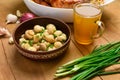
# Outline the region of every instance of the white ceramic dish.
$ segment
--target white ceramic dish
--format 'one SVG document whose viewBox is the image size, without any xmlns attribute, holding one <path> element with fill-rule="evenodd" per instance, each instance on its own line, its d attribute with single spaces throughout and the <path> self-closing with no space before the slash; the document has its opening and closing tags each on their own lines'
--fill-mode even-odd
<svg viewBox="0 0 120 80">
<path fill-rule="evenodd" d="M 42 5 L 36 3 L 31 0 L 24 0 L 24 2 L 29 9 L 30 10 L 35 14 L 39 16 L 46 16 L 60 19 L 66 22 L 70 22 L 69 23 L 73 22 L 73 9 L 58 8 L 50 7 Z M 108 4 L 114 1 L 115 0 L 105 0 L 105 3 L 103 4 L 100 5 L 102 6 L 107 5 Z"/>
</svg>

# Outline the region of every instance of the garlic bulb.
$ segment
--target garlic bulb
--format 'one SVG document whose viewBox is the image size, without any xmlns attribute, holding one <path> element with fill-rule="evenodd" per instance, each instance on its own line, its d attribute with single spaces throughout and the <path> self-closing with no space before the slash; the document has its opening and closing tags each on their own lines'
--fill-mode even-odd
<svg viewBox="0 0 120 80">
<path fill-rule="evenodd" d="M 18 18 L 17 16 L 12 14 L 8 14 L 6 18 L 7 21 L 6 24 L 10 23 L 14 23 L 17 22 Z"/>
<path fill-rule="evenodd" d="M 0 36 L 10 37 L 11 35 L 9 31 L 7 29 L 0 27 Z"/>
</svg>

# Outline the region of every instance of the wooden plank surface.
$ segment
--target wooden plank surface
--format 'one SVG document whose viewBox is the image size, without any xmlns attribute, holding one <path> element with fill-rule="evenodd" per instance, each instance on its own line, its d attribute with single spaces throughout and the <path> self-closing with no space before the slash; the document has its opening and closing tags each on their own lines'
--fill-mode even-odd
<svg viewBox="0 0 120 80">
<path fill-rule="evenodd" d="M 3 45 L 2 41 L 0 39 L 0 80 L 15 80 L 15 78 L 10 66 L 10 64 L 9 64 L 4 51 L 4 48 L 2 47 Z"/>
<path fill-rule="evenodd" d="M 89 54 L 93 49 L 96 45 L 106 44 L 106 43 L 114 41 L 120 41 L 120 4 L 120 0 L 117 0 L 112 3 L 106 6 L 104 6 L 104 13 L 102 19 L 106 26 L 105 32 L 104 32 L 103 36 L 95 40 L 93 44 L 86 46 L 80 45 L 75 42 L 73 35 L 72 37 L 69 49 L 68 50 L 65 55 L 55 60 L 46 62 L 34 61 L 30 60 L 19 54 L 14 45 L 9 45 L 8 42 L 8 38 L 0 38 L 0 80 L 54 80 L 54 74 L 57 68 L 61 65 L 67 62 L 76 58 L 84 56 Z M 0 26 L 6 27 L 12 34 L 14 30 L 17 25 L 18 24 L 12 24 L 6 25 L 5 23 L 5 19 L 7 14 L 11 13 L 15 14 L 17 9 L 23 12 L 30 12 L 25 5 L 23 1 L 24 0 L 1 0 L 0 3 Z M 120 80 L 120 74 L 116 74 L 114 75 L 102 76 L 98 76 L 92 79 L 93 80 Z M 115 65 L 106 69 L 106 70 L 110 70 L 111 69 L 116 70 L 120 68 L 120 65 Z M 69 80 L 69 77 L 64 77 L 66 78 L 58 79 L 56 80 Z M 69 24 L 71 28 L 73 28 L 72 24 Z"/>
</svg>

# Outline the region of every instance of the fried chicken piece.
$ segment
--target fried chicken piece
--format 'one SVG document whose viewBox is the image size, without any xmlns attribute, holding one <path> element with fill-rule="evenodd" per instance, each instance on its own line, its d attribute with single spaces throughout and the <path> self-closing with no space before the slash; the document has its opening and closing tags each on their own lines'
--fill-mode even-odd
<svg viewBox="0 0 120 80">
<path fill-rule="evenodd" d="M 32 0 L 35 2 L 42 5 L 49 6 L 50 6 L 46 1 L 42 0 Z"/>
<path fill-rule="evenodd" d="M 43 0 L 32 0 L 35 2 L 39 4 L 41 4 L 39 3 Z"/>
<path fill-rule="evenodd" d="M 64 8 L 72 8 L 74 4 L 78 2 L 82 3 L 85 2 L 89 2 L 91 0 L 50 0 L 50 2 L 53 7 Z"/>
<path fill-rule="evenodd" d="M 50 3 L 52 1 L 50 0 L 44 0 L 45 2 Z"/>
<path fill-rule="evenodd" d="M 73 8 L 73 5 L 78 2 L 82 3 L 85 2 L 90 2 L 90 0 L 32 0 L 35 2 L 39 4 L 46 5 L 44 6 L 49 6 L 59 8 Z"/>
</svg>

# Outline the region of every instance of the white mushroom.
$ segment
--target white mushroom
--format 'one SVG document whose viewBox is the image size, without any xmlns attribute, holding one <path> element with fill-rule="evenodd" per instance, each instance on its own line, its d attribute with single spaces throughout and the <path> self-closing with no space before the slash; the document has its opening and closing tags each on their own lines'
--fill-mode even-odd
<svg viewBox="0 0 120 80">
<path fill-rule="evenodd" d="M 54 32 L 55 37 L 56 36 L 60 36 L 62 33 L 62 31 L 60 30 L 58 30 Z"/>
<path fill-rule="evenodd" d="M 33 47 L 37 49 L 38 51 L 40 48 L 41 47 L 37 44 L 33 44 Z"/>
<path fill-rule="evenodd" d="M 21 36 L 23 39 L 25 35 L 23 34 Z"/>
<path fill-rule="evenodd" d="M 56 28 L 54 24 L 49 24 L 46 26 L 46 30 L 47 29 L 49 34 L 53 34 L 56 30 Z"/>
<path fill-rule="evenodd" d="M 48 51 L 56 49 L 55 47 L 48 47 Z"/>
<path fill-rule="evenodd" d="M 61 42 L 66 40 L 67 38 L 65 34 L 63 34 L 61 35 L 56 37 L 55 40 L 57 41 L 61 41 Z"/>
<path fill-rule="evenodd" d="M 45 35 L 44 39 L 49 42 L 52 43 L 56 42 L 55 41 L 54 36 L 52 35 Z"/>
<path fill-rule="evenodd" d="M 65 35 L 64 33 L 61 35 L 64 41 L 67 39 L 66 33 Z"/>
<path fill-rule="evenodd" d="M 29 43 L 25 43 L 21 44 L 21 47 L 25 49 L 29 49 L 27 48 L 31 47 Z"/>
<path fill-rule="evenodd" d="M 20 38 L 19 40 L 19 44 L 26 43 L 29 41 L 24 38 Z"/>
<path fill-rule="evenodd" d="M 62 45 L 62 43 L 58 41 L 54 43 L 54 47 L 57 48 L 61 47 Z"/>
<path fill-rule="evenodd" d="M 36 51 L 38 50 L 34 47 L 29 47 L 28 50 L 32 51 Z"/>
<path fill-rule="evenodd" d="M 40 43 L 40 50 L 45 51 L 47 50 L 47 47 L 45 43 Z"/>
<path fill-rule="evenodd" d="M 25 43 L 21 44 L 20 44 L 23 49 L 25 45 Z"/>
<path fill-rule="evenodd" d="M 42 39 L 41 42 L 42 43 L 46 42 L 46 40 Z"/>
<path fill-rule="evenodd" d="M 33 39 L 34 43 L 40 42 L 39 41 L 43 38 L 39 35 L 41 34 L 37 34 L 33 36 Z"/>
<path fill-rule="evenodd" d="M 43 42 L 47 47 L 51 44 L 50 43 L 46 41 L 44 42 Z"/>
<path fill-rule="evenodd" d="M 43 32 L 43 36 L 45 36 L 49 35 L 48 30 L 46 30 Z"/>
<path fill-rule="evenodd" d="M 43 43 L 48 47 L 50 44 L 51 43 L 47 41 L 43 39 L 42 38 L 41 43 Z"/>
<path fill-rule="evenodd" d="M 25 31 L 25 38 L 28 39 L 32 39 L 34 35 L 35 34 L 33 30 L 29 30 Z"/>
<path fill-rule="evenodd" d="M 34 27 L 34 31 L 38 33 L 38 32 L 42 32 L 44 29 L 44 27 L 39 25 L 35 25 Z"/>
</svg>

